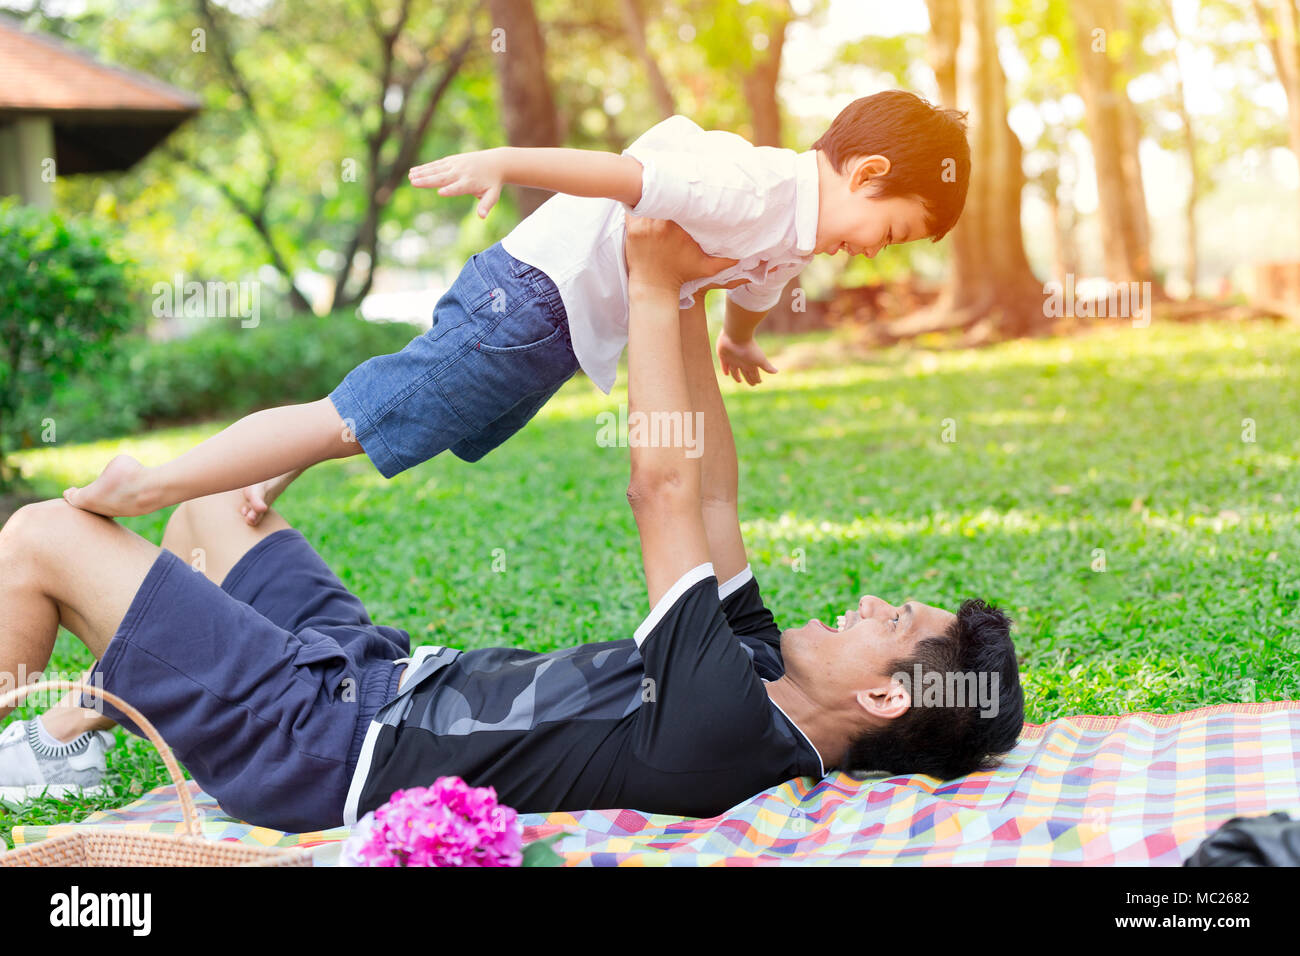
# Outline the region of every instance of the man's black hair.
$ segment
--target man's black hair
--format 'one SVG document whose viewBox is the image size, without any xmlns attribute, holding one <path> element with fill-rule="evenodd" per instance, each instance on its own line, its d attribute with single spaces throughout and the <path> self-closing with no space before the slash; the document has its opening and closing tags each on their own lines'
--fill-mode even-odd
<svg viewBox="0 0 1300 956">
<path fill-rule="evenodd" d="M 901 90 L 890 90 L 857 99 L 844 108 L 811 148 L 822 151 L 835 170 L 843 175 L 849 159 L 878 154 L 890 159 L 890 171 L 876 179 L 879 198 L 916 196 L 924 203 L 927 234 L 936 242 L 954 227 L 963 209 L 969 185 L 971 156 L 966 134 L 967 112 L 937 107 L 912 93 Z"/>
<path fill-rule="evenodd" d="M 946 633 L 919 640 L 908 658 L 892 662 L 890 674 L 905 674 L 911 683 L 919 663 L 923 682 L 929 674 L 947 686 L 948 675 L 976 675 L 991 688 L 993 674 L 998 674 L 998 696 L 996 714 L 982 714 L 979 700 L 965 700 L 962 707 L 947 699 L 940 707 L 922 704 L 923 687 L 911 687 L 912 707 L 886 725 L 869 730 L 851 743 L 841 769 L 848 771 L 885 771 L 891 773 L 924 773 L 945 780 L 998 766 L 998 757 L 1014 748 L 1023 725 L 1023 696 L 1015 650 L 1010 635 L 1011 621 L 1001 610 L 978 599 L 965 600 Z"/>
</svg>

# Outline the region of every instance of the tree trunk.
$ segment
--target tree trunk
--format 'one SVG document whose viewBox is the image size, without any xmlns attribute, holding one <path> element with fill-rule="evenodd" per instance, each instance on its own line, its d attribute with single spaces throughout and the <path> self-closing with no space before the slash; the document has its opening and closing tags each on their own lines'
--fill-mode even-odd
<svg viewBox="0 0 1300 956">
<path fill-rule="evenodd" d="M 1149 227 L 1138 154 L 1139 129 L 1136 114 L 1125 90 L 1121 56 L 1115 49 L 1115 43 L 1132 42 L 1130 38 L 1119 38 L 1125 25 L 1117 0 L 1072 0 L 1071 14 L 1075 25 L 1080 85 L 1096 172 L 1106 275 L 1114 283 L 1152 280 L 1149 246 Z"/>
<path fill-rule="evenodd" d="M 406 105 L 411 103 L 411 92 L 415 85 L 415 75 L 404 89 L 403 108 L 395 120 L 383 119 L 367 139 L 368 160 L 367 164 L 368 200 L 366 213 L 344 251 L 342 261 L 336 273 L 331 311 L 356 306 L 371 292 L 379 257 L 378 230 L 381 216 L 414 160 L 445 94 L 461 68 L 475 38 L 472 27 L 456 49 L 441 57 L 442 73 L 419 110 L 408 120 Z M 388 51 L 384 76 L 390 78 L 391 52 L 405 21 L 404 17 L 393 32 L 381 37 Z M 348 285 L 359 252 L 365 254 L 365 263 L 359 282 Z M 385 145 L 395 139 L 397 143 L 397 154 L 387 166 L 380 163 Z M 380 83 L 382 90 L 388 83 Z"/>
<path fill-rule="evenodd" d="M 1078 220 L 1077 211 L 1072 200 L 1073 192 L 1069 192 L 1066 199 L 1061 205 L 1058 238 L 1061 247 L 1062 281 L 1066 275 L 1079 273 L 1079 258 L 1076 227 Z"/>
<path fill-rule="evenodd" d="M 402 0 L 391 26 L 376 17 L 371 20 L 381 54 L 376 76 L 377 124 L 371 128 L 355 102 L 357 120 L 365 127 L 367 204 L 363 216 L 343 248 L 341 263 L 334 275 L 331 310 L 353 307 L 369 293 L 378 261 L 378 226 L 393 194 L 416 155 L 442 99 L 467 56 L 475 37 L 471 21 L 459 46 L 445 51 L 423 49 L 425 60 L 399 71 L 397 49 L 404 40 L 411 6 L 410 0 Z M 165 145 L 163 149 L 213 184 L 256 233 L 266 249 L 272 266 L 288 281 L 290 305 L 295 312 L 312 312 L 312 304 L 294 282 L 293 246 L 277 240 L 270 209 L 280 183 L 281 156 L 270 124 L 263 119 L 256 91 L 236 65 L 224 18 L 233 15 L 223 12 L 219 17 L 212 0 L 196 0 L 199 16 L 209 33 L 219 68 L 241 102 L 239 109 L 262 144 L 267 169 L 260 183 L 249 183 L 236 177 L 224 178 L 196 155 L 187 156 Z M 442 73 L 418 114 L 408 119 L 412 91 L 434 60 L 442 65 Z M 348 95 L 323 71 L 315 70 L 316 80 L 332 95 L 347 103 Z M 395 116 L 382 106 L 391 86 L 397 85 L 405 95 Z M 367 257 L 359 281 L 347 286 L 359 253 Z M 395 159 L 381 169 L 381 157 L 395 141 L 398 147 Z M 294 50 L 295 44 L 286 42 L 285 53 Z M 304 56 L 300 61 L 310 69 L 309 59 Z"/>
<path fill-rule="evenodd" d="M 1278 55 L 1286 65 L 1286 75 L 1285 86 L 1288 98 L 1289 130 L 1290 144 L 1299 162 L 1300 160 L 1300 16 L 1297 12 L 1295 0 L 1278 0 Z"/>
<path fill-rule="evenodd" d="M 625 29 L 633 49 L 646 71 L 652 94 L 660 114 L 664 119 L 673 116 L 676 112 L 674 99 L 659 65 L 650 52 L 647 41 L 644 14 L 640 5 L 640 0 L 621 0 L 621 4 Z"/>
<path fill-rule="evenodd" d="M 782 113 L 777 93 L 783 48 L 789 19 L 781 18 L 774 25 L 768 36 L 768 46 L 742 78 L 742 88 L 750 112 L 754 146 L 782 147 Z M 809 327 L 809 316 L 804 295 L 796 291 L 802 289 L 797 276 L 786 285 L 781 297 L 764 319 L 763 327 L 768 331 L 785 333 L 801 331 Z M 798 312 L 794 307 L 797 300 L 802 307 Z"/>
<path fill-rule="evenodd" d="M 1273 59 L 1279 80 L 1286 94 L 1288 106 L 1288 128 L 1290 148 L 1300 162 L 1300 15 L 1297 11 L 1296 0 L 1275 0 L 1276 18 L 1272 18 L 1259 0 L 1252 0 L 1256 17 Z"/>
<path fill-rule="evenodd" d="M 782 115 L 777 93 L 782 54 L 789 18 L 781 18 L 774 26 L 768 37 L 768 46 L 761 56 L 757 57 L 753 66 L 743 76 L 742 84 L 745 97 L 750 110 L 753 127 L 755 145 L 782 147 Z"/>
<path fill-rule="evenodd" d="M 954 263 L 938 301 L 929 309 L 890 323 L 886 331 L 893 336 L 913 335 L 932 330 L 970 328 L 971 342 L 1024 335 L 1041 327 L 1045 321 L 1043 288 L 1029 267 L 1023 248 L 1020 207 L 1024 178 L 1021 160 L 1022 146 L 1007 122 L 1006 81 L 996 53 L 994 0 L 927 0 L 931 29 L 927 54 L 937 78 L 943 106 L 968 110 L 968 137 L 972 150 L 971 179 L 963 215 L 951 233 Z"/>
<path fill-rule="evenodd" d="M 532 0 L 487 0 L 494 32 L 491 40 L 500 90 L 501 110 L 508 143 L 518 147 L 554 147 L 559 145 L 559 122 L 545 68 L 545 46 Z M 548 191 L 511 186 L 522 219 L 530 214 L 551 195 Z M 502 30 L 501 40 L 494 34 L 497 29 Z M 506 49 L 499 49 L 502 41 Z"/>
<path fill-rule="evenodd" d="M 1069 271 L 1065 263 L 1065 248 L 1062 212 L 1053 179 L 1048 179 L 1045 185 L 1045 197 L 1052 234 L 1051 272 L 1053 279 L 1064 283 L 1066 273 Z"/>
<path fill-rule="evenodd" d="M 1132 42 L 1123 46 L 1118 64 L 1119 70 L 1117 89 L 1122 95 L 1117 101 L 1123 135 L 1122 159 L 1125 172 L 1126 206 L 1134 232 L 1138 278 L 1148 281 L 1154 278 L 1150 255 L 1150 224 L 1140 163 L 1141 126 L 1137 111 L 1127 94 L 1125 80 L 1136 73 L 1132 51 L 1137 40 L 1124 7 L 1125 0 L 1109 0 L 1114 10 L 1119 30 L 1127 37 L 1134 38 Z"/>
<path fill-rule="evenodd" d="M 1190 114 L 1187 110 L 1182 67 L 1178 54 L 1181 38 L 1171 0 L 1165 0 L 1165 12 L 1175 39 L 1175 48 L 1172 56 L 1175 72 L 1175 106 L 1183 127 L 1183 137 L 1189 165 L 1190 183 L 1185 208 L 1186 230 L 1186 252 L 1185 275 L 1190 288 L 1189 296 L 1195 298 L 1199 275 L 1198 236 L 1196 221 L 1196 209 L 1201 188 L 1197 152 L 1197 143 Z"/>
<path fill-rule="evenodd" d="M 1067 179 L 1063 174 L 1068 167 L 1069 155 L 1065 129 L 1043 116 L 1045 132 L 1037 148 L 1051 153 L 1055 160 L 1044 167 L 1033 182 L 1043 193 L 1051 229 L 1051 278 L 1064 284 L 1068 275 L 1077 272 L 1077 247 L 1074 231 L 1076 217 L 1071 190 L 1066 188 Z"/>
<path fill-rule="evenodd" d="M 1078 213 L 1074 200 L 1073 184 L 1077 179 L 1077 170 L 1067 144 L 1067 137 L 1064 130 L 1059 130 L 1056 137 L 1058 158 L 1056 169 L 1058 207 L 1056 225 L 1056 243 L 1059 247 L 1060 271 L 1056 278 L 1063 283 L 1067 275 L 1077 275 L 1079 270 L 1079 258 L 1077 238 Z M 1064 190 L 1063 196 L 1061 187 L 1067 183 L 1071 184 Z M 1061 174 L 1067 170 L 1071 173 L 1068 178 Z"/>
</svg>

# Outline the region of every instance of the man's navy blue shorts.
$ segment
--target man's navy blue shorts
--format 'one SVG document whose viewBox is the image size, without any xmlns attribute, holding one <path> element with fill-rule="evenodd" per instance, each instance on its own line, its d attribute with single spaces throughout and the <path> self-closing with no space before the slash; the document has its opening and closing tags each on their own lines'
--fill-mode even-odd
<svg viewBox="0 0 1300 956">
<path fill-rule="evenodd" d="M 437 301 L 431 330 L 416 337 L 401 352 L 373 357 L 352 370 L 328 397 L 379 472 L 388 479 L 447 450 L 468 462 L 477 461 L 522 428 L 579 368 L 571 342 L 567 315 L 557 285 L 541 270 L 509 255 L 499 242 L 470 258 L 449 290 Z"/>
<path fill-rule="evenodd" d="M 349 592 L 297 529 L 280 529 L 260 541 L 237 562 L 219 587 L 169 551 L 160 552 L 90 679 L 139 709 L 153 723 L 198 784 L 232 816 L 254 824 L 296 833 L 342 826 L 346 795 L 373 714 L 395 697 L 402 668 L 393 662 L 410 656 L 409 634 L 401 629 L 373 624 L 360 600 Z M 102 710 L 134 733 L 139 728 L 105 701 Z"/>
</svg>

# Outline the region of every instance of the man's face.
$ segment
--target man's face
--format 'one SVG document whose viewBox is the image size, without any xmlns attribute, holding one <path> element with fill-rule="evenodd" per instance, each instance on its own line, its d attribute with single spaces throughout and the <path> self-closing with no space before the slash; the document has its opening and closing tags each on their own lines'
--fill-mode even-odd
<svg viewBox="0 0 1300 956">
<path fill-rule="evenodd" d="M 781 651 L 787 671 L 818 704 L 831 709 L 845 708 L 854 698 L 871 713 L 873 703 L 887 709 L 891 697 L 897 705 L 900 686 L 892 682 L 892 663 L 910 656 L 919 640 L 943 635 L 956 618 L 951 612 L 910 600 L 896 607 L 875 596 L 864 596 L 854 608 L 846 609 L 834 628 L 814 618 L 802 628 L 785 630 L 781 638 Z"/>
<path fill-rule="evenodd" d="M 882 155 L 851 160 L 846 165 L 846 172 L 821 196 L 815 253 L 833 255 L 843 251 L 852 256 L 864 255 L 871 259 L 885 247 L 924 238 L 928 235 L 924 205 L 918 197 L 899 197 L 877 198 L 877 185 L 869 179 L 888 169 L 888 160 Z"/>
</svg>

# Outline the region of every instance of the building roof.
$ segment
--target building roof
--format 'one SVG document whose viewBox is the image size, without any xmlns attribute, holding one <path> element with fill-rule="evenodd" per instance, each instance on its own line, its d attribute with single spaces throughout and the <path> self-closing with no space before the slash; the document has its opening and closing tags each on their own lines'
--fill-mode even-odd
<svg viewBox="0 0 1300 956">
<path fill-rule="evenodd" d="M 144 156 L 181 124 L 202 109 L 199 100 L 191 94 L 139 72 L 99 62 L 90 53 L 57 38 L 24 29 L 18 20 L 0 13 L 0 124 L 24 117 L 48 117 L 52 124 L 56 164 L 61 174 L 125 170 Z"/>
<path fill-rule="evenodd" d="M 0 13 L 0 110 L 41 111 L 116 111 L 180 113 L 190 114 L 198 111 L 201 103 L 192 95 L 139 72 L 99 62 L 89 53 L 56 38 L 26 30 L 13 18 Z"/>
</svg>

